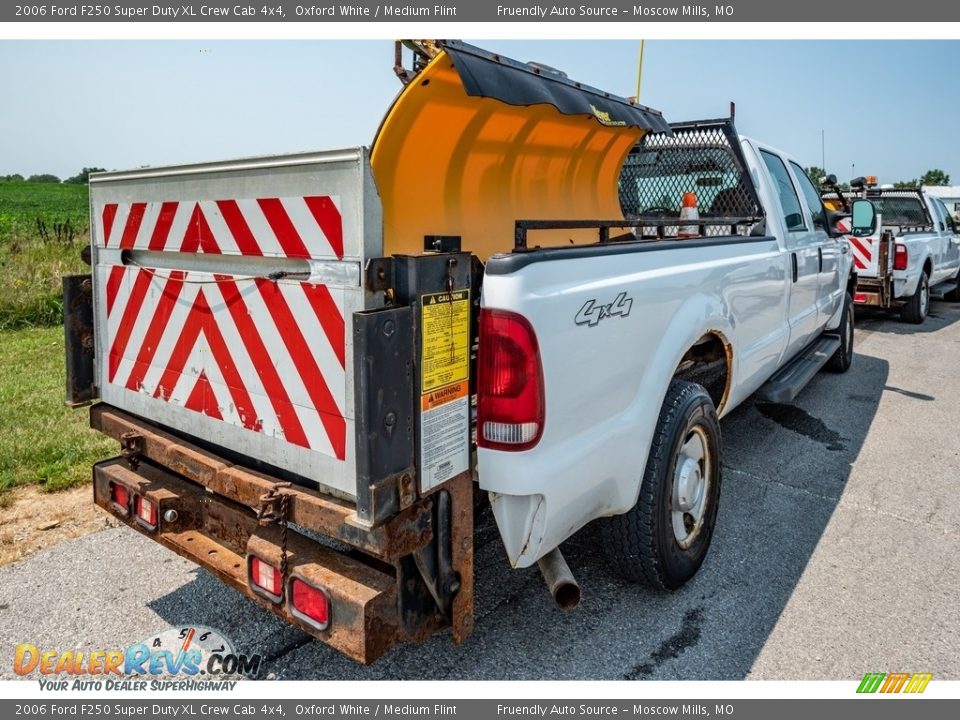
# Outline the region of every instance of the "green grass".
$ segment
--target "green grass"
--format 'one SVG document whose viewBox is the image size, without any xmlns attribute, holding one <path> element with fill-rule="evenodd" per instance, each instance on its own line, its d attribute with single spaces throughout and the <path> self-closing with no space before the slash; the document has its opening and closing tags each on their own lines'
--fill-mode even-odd
<svg viewBox="0 0 960 720">
<path fill-rule="evenodd" d="M 89 429 L 86 410 L 71 410 L 64 405 L 64 357 L 62 321 L 61 275 L 90 270 L 80 259 L 80 250 L 89 242 L 88 225 L 87 186 L 0 182 L 0 506 L 5 502 L 5 491 L 16 486 L 38 483 L 45 489 L 58 490 L 90 481 L 90 464 L 115 452 L 115 442 Z"/>
<path fill-rule="evenodd" d="M 64 405 L 64 344 L 62 327 L 0 331 L 0 473 L 0 495 L 14 486 L 37 483 L 49 490 L 58 490 L 89 482 L 92 463 L 116 453 L 117 447 L 115 441 L 89 429 L 87 409 L 72 410 Z"/>
<path fill-rule="evenodd" d="M 61 278 L 63 274 L 90 272 L 80 258 L 81 249 L 89 242 L 88 186 L 17 182 L 0 182 L 0 330 L 56 325 L 62 322 Z"/>
</svg>

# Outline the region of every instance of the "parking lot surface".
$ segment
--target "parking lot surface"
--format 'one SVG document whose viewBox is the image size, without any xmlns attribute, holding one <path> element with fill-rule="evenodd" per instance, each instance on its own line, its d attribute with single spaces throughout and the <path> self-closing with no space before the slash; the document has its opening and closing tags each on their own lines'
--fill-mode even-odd
<svg viewBox="0 0 960 720">
<path fill-rule="evenodd" d="M 264 654 L 264 676 L 286 679 L 769 679 L 859 679 L 867 671 L 932 672 L 938 679 L 960 679 L 960 523 L 956 510 L 960 476 L 960 306 L 935 301 L 929 320 L 919 328 L 876 313 L 858 317 L 855 363 L 847 375 L 820 374 L 790 407 L 749 401 L 723 420 L 723 481 L 717 531 L 704 566 L 695 579 L 675 594 L 657 594 L 622 581 L 607 567 L 597 533 L 588 527 L 562 547 L 584 593 L 581 607 L 569 614 L 554 608 L 537 569 L 509 570 L 490 512 L 480 515 L 476 537 L 476 631 L 464 645 L 455 648 L 445 634 L 420 645 L 400 645 L 371 667 L 360 667 L 284 623 L 189 563 L 127 528 L 113 528 L 59 545 L 0 570 L 0 677 L 13 678 L 13 646 L 27 641 L 51 649 L 121 649 L 171 625 L 202 624 L 222 630 L 240 652 Z"/>
</svg>

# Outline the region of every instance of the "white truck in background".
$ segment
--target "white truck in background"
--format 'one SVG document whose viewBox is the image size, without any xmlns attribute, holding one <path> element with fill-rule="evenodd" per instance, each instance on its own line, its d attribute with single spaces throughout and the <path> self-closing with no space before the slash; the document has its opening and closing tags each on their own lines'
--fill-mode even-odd
<svg viewBox="0 0 960 720">
<path fill-rule="evenodd" d="M 456 41 L 416 42 L 412 71 L 396 65 L 405 87 L 383 120 L 373 147 L 101 174 L 91 177 L 92 276 L 65 278 L 68 396 L 76 404 L 100 400 L 90 410 L 92 426 L 120 441 L 120 456 L 94 466 L 94 501 L 128 526 L 205 568 L 253 601 L 359 662 L 370 663 L 399 641 L 416 642 L 447 626 L 458 643 L 473 629 L 473 490 L 487 492 L 510 566 L 539 565 L 558 604 L 575 606 L 580 593 L 558 546 L 591 521 L 603 522 L 610 560 L 628 577 L 675 589 L 695 575 L 713 534 L 721 483 L 720 418 L 757 391 L 770 402 L 789 402 L 823 366 L 842 373 L 852 365 L 855 275 L 847 248 L 801 165 L 777 149 L 737 135 L 731 119 L 668 125 L 659 113 L 577 83 L 540 65 L 520 63 Z M 852 206 L 857 233 L 873 233 L 873 205 L 859 200 Z M 699 217 L 679 219 L 682 199 L 697 194 Z"/>
<path fill-rule="evenodd" d="M 851 183 L 851 192 L 841 193 L 836 188 L 824 194 L 828 202 L 842 202 L 850 198 L 865 198 L 873 203 L 880 221 L 874 232 L 868 235 L 851 234 L 847 237 L 860 282 L 853 299 L 856 304 L 887 309 L 898 308 L 903 321 L 915 324 L 923 323 L 929 312 L 931 296 L 940 296 L 949 301 L 960 301 L 960 234 L 953 218 L 941 200 L 918 188 L 876 187 L 875 177 L 855 178 Z"/>
</svg>

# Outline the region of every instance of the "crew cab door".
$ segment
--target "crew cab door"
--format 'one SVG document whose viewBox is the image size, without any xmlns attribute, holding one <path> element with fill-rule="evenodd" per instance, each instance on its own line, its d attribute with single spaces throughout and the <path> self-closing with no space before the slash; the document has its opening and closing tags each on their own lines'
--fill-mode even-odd
<svg viewBox="0 0 960 720">
<path fill-rule="evenodd" d="M 779 214 L 784 229 L 786 282 L 790 285 L 788 307 L 789 339 L 785 357 L 790 358 L 811 340 L 818 330 L 818 309 L 817 304 L 821 256 L 821 242 L 807 219 L 796 188 L 782 157 L 773 151 L 759 148 L 759 154 L 769 173 L 776 198 L 767 216 Z"/>
<path fill-rule="evenodd" d="M 938 198 L 932 198 L 932 202 L 935 208 L 937 228 L 940 234 L 944 236 L 943 253 L 940 259 L 940 264 L 934 271 L 943 270 L 941 280 L 954 277 L 960 267 L 960 236 L 957 232 L 956 224 L 943 202 Z M 941 225 L 943 229 L 940 231 Z"/>
<path fill-rule="evenodd" d="M 827 232 L 827 218 L 820 194 L 801 166 L 794 161 L 790 161 L 789 165 L 796 179 L 807 208 L 806 220 L 817 237 L 818 248 L 819 271 L 817 304 L 818 308 L 818 327 L 823 328 L 841 306 L 846 285 L 841 278 L 841 255 L 849 251 L 845 239 L 831 237 Z"/>
</svg>

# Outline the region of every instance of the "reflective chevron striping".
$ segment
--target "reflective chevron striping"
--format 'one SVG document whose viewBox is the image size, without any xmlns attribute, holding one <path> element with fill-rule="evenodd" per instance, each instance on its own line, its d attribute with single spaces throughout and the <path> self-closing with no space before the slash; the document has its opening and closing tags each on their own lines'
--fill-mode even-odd
<svg viewBox="0 0 960 720">
<path fill-rule="evenodd" d="M 212 419 L 268 435 L 343 460 L 347 451 L 344 290 L 306 282 L 264 279 L 119 265 L 101 268 L 107 305 L 107 382 L 161 402 L 174 404 Z M 342 257 L 343 242 L 338 200 L 330 197 L 303 198 L 223 199 L 217 201 L 107 204 L 99 214 L 101 247 L 226 255 L 310 257 Z"/>
</svg>

